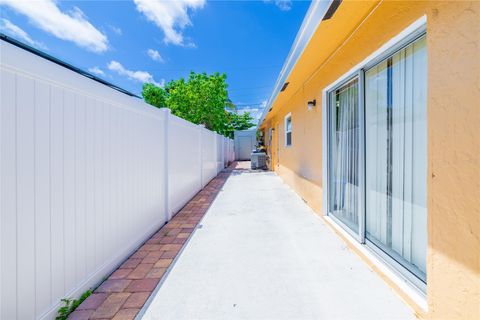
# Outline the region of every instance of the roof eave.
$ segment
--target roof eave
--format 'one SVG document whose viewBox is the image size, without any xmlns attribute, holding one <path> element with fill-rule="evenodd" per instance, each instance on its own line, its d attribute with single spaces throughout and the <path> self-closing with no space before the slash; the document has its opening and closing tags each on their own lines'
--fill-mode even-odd
<svg viewBox="0 0 480 320">
<path fill-rule="evenodd" d="M 324 1 L 313 0 L 307 12 L 297 35 L 282 68 L 275 84 L 274 89 L 259 120 L 258 126 L 260 128 L 267 115 L 271 110 L 273 103 L 276 99 L 283 85 L 290 75 L 293 69 L 321 22 L 334 0 Z"/>
</svg>

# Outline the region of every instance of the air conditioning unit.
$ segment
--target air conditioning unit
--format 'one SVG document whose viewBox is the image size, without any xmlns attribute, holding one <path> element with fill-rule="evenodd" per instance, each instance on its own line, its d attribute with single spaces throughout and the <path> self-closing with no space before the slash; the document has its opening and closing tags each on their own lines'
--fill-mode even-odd
<svg viewBox="0 0 480 320">
<path fill-rule="evenodd" d="M 251 155 L 251 169 L 266 169 L 267 166 L 266 163 L 267 156 L 266 153 L 262 152 L 253 152 Z"/>
</svg>

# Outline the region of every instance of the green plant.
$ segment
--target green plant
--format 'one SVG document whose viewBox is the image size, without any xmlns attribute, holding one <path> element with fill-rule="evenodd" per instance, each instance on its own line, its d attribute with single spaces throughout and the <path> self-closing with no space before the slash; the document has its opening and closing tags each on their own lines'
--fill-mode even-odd
<svg viewBox="0 0 480 320">
<path fill-rule="evenodd" d="M 226 128 L 224 133 L 223 134 L 229 138 L 233 138 L 234 136 L 234 131 L 239 130 L 246 130 L 256 125 L 253 123 L 253 119 L 250 114 L 249 112 L 245 112 L 241 114 L 240 114 L 233 112 L 228 112 Z"/>
<path fill-rule="evenodd" d="M 252 121 L 253 120 L 249 113 L 237 114 L 233 103 L 228 97 L 226 78 L 225 74 L 214 73 L 209 75 L 205 73 L 199 73 L 191 72 L 187 78 L 181 78 L 177 80 L 172 80 L 166 84 L 164 88 L 153 85 L 148 83 L 143 85 L 142 94 L 145 101 L 150 104 L 159 108 L 167 107 L 171 110 L 172 114 L 196 124 L 202 124 L 208 129 L 228 137 L 233 137 L 233 131 L 247 129 L 255 125 Z"/>
<path fill-rule="evenodd" d="M 55 319 L 58 320 L 67 320 L 68 316 L 87 298 L 92 294 L 92 290 L 88 290 L 82 294 L 79 299 L 72 299 L 66 298 L 61 300 L 64 304 L 63 306 L 59 308 L 57 315 Z"/>
</svg>

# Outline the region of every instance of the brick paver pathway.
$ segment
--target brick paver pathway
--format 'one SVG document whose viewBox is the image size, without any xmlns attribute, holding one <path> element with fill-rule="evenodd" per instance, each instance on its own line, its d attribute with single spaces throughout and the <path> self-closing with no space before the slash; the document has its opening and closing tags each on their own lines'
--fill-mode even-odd
<svg viewBox="0 0 480 320">
<path fill-rule="evenodd" d="M 68 317 L 73 320 L 102 319 L 127 320 L 134 319 L 166 272 L 173 260 L 181 250 L 199 222 L 202 218 L 228 178 L 232 170 L 237 166 L 234 162 L 230 167 L 222 172 L 194 197 L 170 222 L 165 225 L 140 247 L 114 272 Z"/>
</svg>

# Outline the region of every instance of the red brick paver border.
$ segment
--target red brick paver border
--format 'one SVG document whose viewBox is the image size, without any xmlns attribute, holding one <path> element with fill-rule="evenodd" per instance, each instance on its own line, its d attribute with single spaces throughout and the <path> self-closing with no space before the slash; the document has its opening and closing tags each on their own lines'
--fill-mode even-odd
<svg viewBox="0 0 480 320">
<path fill-rule="evenodd" d="M 174 259 L 182 249 L 189 237 L 193 232 L 199 222 L 205 214 L 231 173 L 237 163 L 233 163 L 230 167 L 219 174 L 186 205 L 175 215 L 173 219 L 161 228 L 139 248 L 116 270 L 70 315 L 68 319 L 77 320 L 101 319 L 128 320 L 134 319 L 166 272 L 171 265 Z"/>
</svg>

